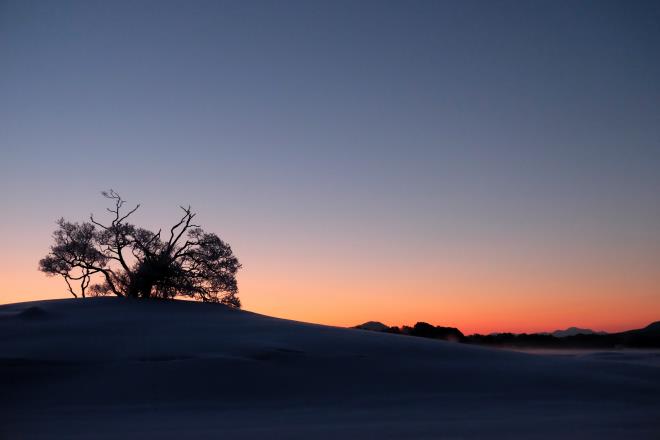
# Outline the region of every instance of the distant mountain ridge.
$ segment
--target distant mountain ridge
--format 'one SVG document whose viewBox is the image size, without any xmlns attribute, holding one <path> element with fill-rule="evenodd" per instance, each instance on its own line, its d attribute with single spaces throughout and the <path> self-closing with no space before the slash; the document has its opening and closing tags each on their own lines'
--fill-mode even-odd
<svg viewBox="0 0 660 440">
<path fill-rule="evenodd" d="M 449 327 L 435 326 L 420 321 L 414 326 L 391 327 L 377 321 L 370 321 L 353 328 L 379 332 L 392 333 L 473 344 L 485 345 L 538 348 L 652 348 L 660 348 L 660 321 L 654 322 L 643 328 L 616 333 L 610 333 L 583 328 L 575 327 L 549 332 L 516 334 L 512 333 L 492 333 L 488 335 L 475 334 L 466 336 L 457 328 Z"/>
<path fill-rule="evenodd" d="M 558 338 L 562 338 L 570 336 L 574 336 L 580 334 L 588 335 L 593 334 L 602 335 L 606 335 L 609 333 L 602 331 L 595 331 L 591 329 L 575 327 L 568 327 L 567 329 L 561 330 L 556 330 L 552 332 L 543 332 L 538 334 L 548 335 L 548 334 Z"/>
<path fill-rule="evenodd" d="M 378 331 L 385 332 L 390 329 L 389 328 L 389 327 L 382 323 L 377 321 L 369 321 L 362 324 L 358 325 L 352 328 L 373 331 Z"/>
<path fill-rule="evenodd" d="M 639 331 L 647 333 L 660 333 L 660 321 L 657 321 L 650 324 L 646 327 L 636 331 Z"/>
</svg>

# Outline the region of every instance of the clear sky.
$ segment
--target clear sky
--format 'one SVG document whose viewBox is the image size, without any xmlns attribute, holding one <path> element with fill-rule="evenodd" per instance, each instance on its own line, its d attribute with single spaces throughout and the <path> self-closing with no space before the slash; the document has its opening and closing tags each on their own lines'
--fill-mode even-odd
<svg viewBox="0 0 660 440">
<path fill-rule="evenodd" d="M 660 316 L 660 3 L 636 1 L 405 1 L 254 2 L 250 1 L 0 1 L 0 9 L 0 303 L 67 296 L 62 280 L 39 274 L 36 262 L 47 253 L 56 218 L 85 219 L 90 212 L 103 213 L 102 189 L 113 188 L 131 202 L 143 203 L 134 221 L 158 229 L 178 218 L 178 204 L 192 204 L 202 225 L 230 243 L 244 266 L 238 281 L 245 309 L 282 317 L 339 325 L 353 325 L 372 319 L 396 326 L 420 321 L 457 326 L 465 332 L 549 330 L 574 325 L 613 330 L 644 326 Z"/>
</svg>

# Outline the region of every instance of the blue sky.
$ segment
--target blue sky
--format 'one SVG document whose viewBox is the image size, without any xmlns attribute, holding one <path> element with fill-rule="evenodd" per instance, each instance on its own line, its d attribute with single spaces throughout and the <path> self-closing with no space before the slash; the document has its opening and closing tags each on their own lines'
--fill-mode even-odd
<svg viewBox="0 0 660 440">
<path fill-rule="evenodd" d="M 331 302 L 347 302 L 354 311 L 346 320 L 366 316 L 391 284 L 411 302 L 434 306 L 451 301 L 465 288 L 472 304 L 492 304 L 490 289 L 500 276 L 509 280 L 497 288 L 526 314 L 540 303 L 560 309 L 568 298 L 583 294 L 586 303 L 599 295 L 591 283 L 595 273 L 621 273 L 615 284 L 631 288 L 606 294 L 609 306 L 632 300 L 637 317 L 650 302 L 659 310 L 657 264 L 660 253 L 660 26 L 660 8 L 656 2 L 367 2 L 95 2 L 0 2 L 0 186 L 0 201 L 7 209 L 0 220 L 5 286 L 0 294 L 15 301 L 15 284 L 31 295 L 58 296 L 60 284 L 24 281 L 46 250 L 54 219 L 62 215 L 75 219 L 104 209 L 99 190 L 112 187 L 144 207 L 138 220 L 157 228 L 172 222 L 178 204 L 193 204 L 203 224 L 230 242 L 245 265 L 243 296 L 246 306 L 283 315 L 297 307 L 315 311 Z M 533 280 L 513 282 L 519 272 L 542 279 L 566 279 L 553 290 L 530 291 Z M 347 282 L 361 290 L 332 294 L 320 285 L 331 278 L 340 287 L 348 271 Z M 470 272 L 490 274 L 479 295 Z M 284 273 L 287 281 L 267 292 L 273 272 Z M 616 325 L 617 321 L 603 310 L 595 324 Z M 299 312 L 293 318 L 323 320 L 323 314 Z M 438 277 L 453 273 L 449 288 Z M 308 295 L 289 294 L 304 287 Z M 389 298 L 393 308 L 404 306 Z"/>
</svg>

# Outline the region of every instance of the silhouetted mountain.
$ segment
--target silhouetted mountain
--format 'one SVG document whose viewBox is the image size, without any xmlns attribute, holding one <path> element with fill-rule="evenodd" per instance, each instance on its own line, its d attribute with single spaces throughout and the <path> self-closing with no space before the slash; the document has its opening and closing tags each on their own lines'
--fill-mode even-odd
<svg viewBox="0 0 660 440">
<path fill-rule="evenodd" d="M 642 329 L 635 331 L 650 335 L 651 334 L 660 334 L 660 321 L 657 321 L 653 323 Z"/>
<path fill-rule="evenodd" d="M 596 331 L 589 329 L 574 327 L 570 327 L 564 330 L 556 330 L 550 333 L 546 333 L 555 337 L 560 338 L 571 336 L 574 336 L 580 334 L 591 334 L 606 335 L 607 332 L 600 331 Z M 545 333 L 539 333 L 542 334 L 547 334 Z"/>
<path fill-rule="evenodd" d="M 377 321 L 369 321 L 362 324 L 356 326 L 353 328 L 359 329 L 373 331 L 385 332 L 389 330 L 389 327 L 382 323 Z"/>
<path fill-rule="evenodd" d="M 369 321 L 362 324 L 353 327 L 353 328 L 371 331 L 390 333 L 398 334 L 401 333 L 401 328 L 394 326 L 390 327 L 380 322 L 376 321 Z"/>
<path fill-rule="evenodd" d="M 660 321 L 657 321 L 641 329 L 631 330 L 612 335 L 617 337 L 618 344 L 634 347 L 660 347 Z"/>
</svg>

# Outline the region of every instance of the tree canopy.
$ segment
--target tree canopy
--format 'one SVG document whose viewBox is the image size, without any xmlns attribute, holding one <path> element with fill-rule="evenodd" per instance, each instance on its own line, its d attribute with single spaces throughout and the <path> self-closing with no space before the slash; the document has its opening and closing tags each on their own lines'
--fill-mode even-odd
<svg viewBox="0 0 660 440">
<path fill-rule="evenodd" d="M 139 209 L 139 204 L 129 210 L 124 210 L 125 201 L 114 190 L 102 192 L 103 196 L 110 200 L 113 206 L 107 209 L 111 215 L 110 223 L 101 223 L 92 214 L 86 222 L 70 222 L 61 217 L 57 222 L 58 227 L 53 234 L 54 243 L 50 248 L 50 252 L 39 263 L 39 269 L 49 275 L 58 275 L 63 277 L 71 294 L 76 297 L 111 295 L 133 298 L 153 298 L 170 299 L 180 295 L 208 302 L 218 302 L 234 307 L 240 307 L 236 274 L 241 267 L 230 246 L 213 233 L 208 233 L 192 222 L 195 216 L 190 207 L 181 207 L 183 215 L 164 235 L 161 230 L 154 232 L 134 225 L 128 222 L 129 217 Z"/>
</svg>

